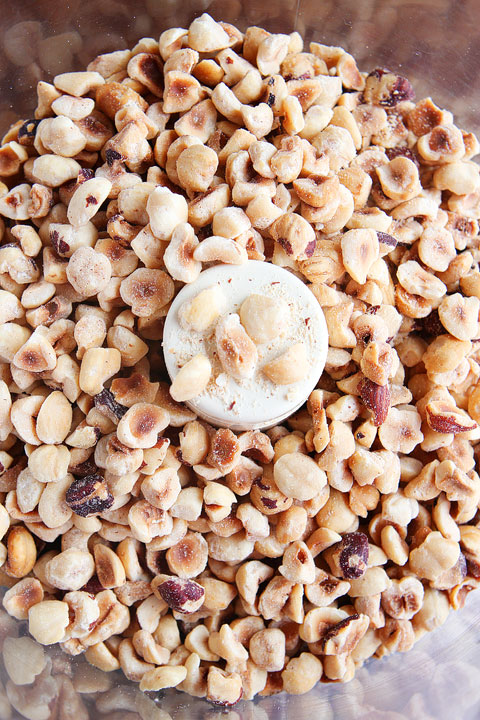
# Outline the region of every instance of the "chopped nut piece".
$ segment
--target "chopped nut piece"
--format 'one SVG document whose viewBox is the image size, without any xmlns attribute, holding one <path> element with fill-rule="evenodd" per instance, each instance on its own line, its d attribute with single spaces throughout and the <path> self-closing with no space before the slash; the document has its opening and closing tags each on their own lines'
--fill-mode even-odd
<svg viewBox="0 0 480 720">
<path fill-rule="evenodd" d="M 300 342 L 291 346 L 281 355 L 277 358 L 265 364 L 262 369 L 263 373 L 276 385 L 289 385 L 298 382 L 304 378 L 308 369 L 308 361 L 307 352 L 305 344 Z"/>
<path fill-rule="evenodd" d="M 170 388 L 170 393 L 172 397 L 176 402 L 180 402 L 192 399 L 203 392 L 209 382 L 211 374 L 211 363 L 205 355 L 198 354 L 184 365 L 177 374 Z"/>
</svg>

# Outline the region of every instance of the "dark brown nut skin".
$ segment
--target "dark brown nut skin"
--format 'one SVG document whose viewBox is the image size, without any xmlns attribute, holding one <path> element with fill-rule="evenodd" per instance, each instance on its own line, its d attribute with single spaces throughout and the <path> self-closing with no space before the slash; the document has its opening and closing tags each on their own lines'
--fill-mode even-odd
<svg viewBox="0 0 480 720">
<path fill-rule="evenodd" d="M 382 386 L 377 384 L 365 377 L 361 381 L 359 385 L 359 390 L 361 398 L 367 408 L 373 411 L 374 415 L 374 426 L 381 426 L 386 419 L 390 405 L 391 393 L 388 385 Z"/>
<path fill-rule="evenodd" d="M 127 407 L 121 404 L 116 401 L 112 392 L 108 389 L 104 389 L 94 397 L 94 403 L 96 408 L 103 414 L 109 417 L 112 416 L 119 421 L 127 411 Z"/>
<path fill-rule="evenodd" d="M 381 231 L 377 231 L 377 235 L 380 247 L 380 249 L 384 249 L 388 252 L 394 250 L 398 243 L 396 238 L 388 233 L 383 232 Z"/>
<path fill-rule="evenodd" d="M 18 141 L 20 145 L 25 146 L 33 146 L 34 141 L 39 123 L 42 120 L 30 119 L 25 121 L 18 131 Z"/>
<path fill-rule="evenodd" d="M 388 69 L 376 68 L 367 77 L 364 95 L 366 101 L 388 108 L 394 107 L 399 103 L 408 100 L 414 100 L 415 94 L 411 83 L 405 78 L 394 73 Z"/>
<path fill-rule="evenodd" d="M 445 333 L 445 329 L 441 323 L 437 309 L 433 309 L 426 317 L 421 319 L 417 321 L 420 325 L 422 331 L 431 336 L 436 337 Z"/>
<path fill-rule="evenodd" d="M 172 577 L 157 585 L 156 589 L 161 597 L 168 605 L 172 609 L 181 613 L 188 614 L 196 611 L 200 608 L 204 601 L 205 591 L 203 587 L 194 581 L 176 577 Z"/>
<path fill-rule="evenodd" d="M 103 477 L 99 475 L 89 475 L 82 478 L 76 478 L 66 493 L 66 503 L 72 509 L 74 513 L 82 517 L 88 517 L 108 510 L 113 504 L 114 500 L 113 496 L 108 489 L 107 485 Z"/>
<path fill-rule="evenodd" d="M 359 578 L 364 574 L 367 568 L 369 555 L 369 545 L 367 536 L 361 532 L 353 532 L 345 534 L 334 553 L 343 577 L 348 580 Z"/>
</svg>

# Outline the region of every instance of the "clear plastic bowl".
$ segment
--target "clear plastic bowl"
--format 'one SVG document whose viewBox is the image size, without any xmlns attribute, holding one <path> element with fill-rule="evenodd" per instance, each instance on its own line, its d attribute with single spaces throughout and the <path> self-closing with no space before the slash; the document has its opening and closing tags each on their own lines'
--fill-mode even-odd
<svg viewBox="0 0 480 720">
<path fill-rule="evenodd" d="M 18 117 L 29 118 L 36 104 L 36 81 L 70 70 L 81 69 L 99 53 L 132 46 L 140 37 L 158 37 L 166 27 L 185 26 L 197 15 L 206 11 L 215 17 L 238 25 L 242 29 L 254 24 L 275 32 L 299 31 L 307 42 L 313 40 L 344 47 L 356 57 L 361 70 L 385 65 L 407 76 L 414 84 L 418 97 L 432 96 L 436 103 L 453 111 L 459 126 L 476 132 L 480 130 L 478 103 L 480 84 L 480 2 L 476 0 L 304 0 L 198 0 L 70 0 L 66 2 L 51 0 L 1 0 L 0 83 L 0 131 L 4 131 Z M 410 652 L 368 662 L 349 684 L 320 684 L 306 696 L 279 695 L 239 704 L 225 717 L 231 720 L 260 720 L 285 718 L 331 720 L 462 720 L 480 717 L 480 638 L 476 633 L 480 620 L 480 593 L 471 593 L 463 610 L 451 613 L 445 625 L 421 639 Z M 172 691 L 158 698 L 159 705 L 175 719 L 212 718 L 221 712 L 206 702 Z M 99 715 L 92 709 L 91 720 Z"/>
</svg>

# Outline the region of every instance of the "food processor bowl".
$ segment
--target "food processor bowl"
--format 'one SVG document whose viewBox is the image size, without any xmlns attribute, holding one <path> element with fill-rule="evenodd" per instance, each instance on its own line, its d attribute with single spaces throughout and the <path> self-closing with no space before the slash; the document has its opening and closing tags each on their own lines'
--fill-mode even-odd
<svg viewBox="0 0 480 720">
<path fill-rule="evenodd" d="M 5 131 L 14 120 L 31 118 L 36 104 L 36 83 L 42 79 L 48 80 L 58 73 L 84 68 L 97 54 L 133 46 L 140 37 L 157 37 L 168 27 L 187 27 L 193 18 L 205 11 L 244 30 L 248 25 L 258 25 L 276 33 L 296 30 L 306 39 L 343 47 L 357 59 L 360 70 L 388 67 L 412 80 L 418 98 L 429 96 L 439 105 L 453 111 L 458 126 L 476 132 L 480 131 L 480 3 L 476 0 L 271 0 L 78 0 L 0 0 L 0 131 Z M 290 697 L 283 693 L 249 702 L 243 701 L 225 712 L 200 699 L 172 691 L 151 694 L 163 712 L 176 719 L 280 720 L 284 718 L 330 720 L 462 720 L 480 717 L 480 634 L 480 593 L 472 592 L 462 610 L 451 612 L 445 624 L 422 638 L 410 652 L 368 661 L 349 684 L 318 684 L 308 695 Z M 118 687 L 118 710 L 135 703 L 138 698 L 120 673 L 115 673 L 112 687 Z M 90 718 L 107 717 L 91 706 Z M 139 700 L 139 717 L 150 717 Z M 2 684 L 8 682 L 2 667 Z M 53 660 L 60 664 L 61 652 Z"/>
</svg>

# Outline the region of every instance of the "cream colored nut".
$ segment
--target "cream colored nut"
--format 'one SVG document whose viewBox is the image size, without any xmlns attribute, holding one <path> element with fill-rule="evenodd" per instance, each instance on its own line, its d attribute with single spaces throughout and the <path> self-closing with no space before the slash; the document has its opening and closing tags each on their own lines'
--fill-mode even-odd
<svg viewBox="0 0 480 720">
<path fill-rule="evenodd" d="M 383 568 L 379 567 L 369 567 L 361 578 L 359 578 L 350 580 L 350 586 L 349 595 L 352 597 L 362 597 L 374 595 L 384 592 L 389 586 L 390 588 L 391 581 Z"/>
<path fill-rule="evenodd" d="M 313 247 L 315 242 L 315 234 L 311 225 L 302 217 L 296 213 L 288 212 L 277 219 L 270 227 L 270 233 L 274 240 L 278 242 L 288 255 L 295 259 Z"/>
<path fill-rule="evenodd" d="M 243 692 L 241 675 L 235 672 L 229 672 L 220 669 L 212 665 L 208 670 L 207 681 L 207 686 L 206 699 L 215 704 L 224 705 L 233 705 L 239 700 Z"/>
<path fill-rule="evenodd" d="M 0 504 L 0 540 L 4 537 L 10 525 L 10 518 L 7 510 L 4 505 Z"/>
<path fill-rule="evenodd" d="M 438 531 L 433 531 L 428 535 L 421 545 L 411 551 L 409 558 L 409 565 L 411 569 L 419 577 L 434 580 L 447 570 L 453 567 L 458 559 L 460 549 L 458 543 L 443 537 Z"/>
<path fill-rule="evenodd" d="M 74 548 L 70 548 L 52 558 L 47 564 L 45 568 L 45 575 L 48 583 L 56 588 L 69 591 L 78 590 L 85 585 L 95 572 L 95 566 L 94 559 L 90 553 Z"/>
<path fill-rule="evenodd" d="M 202 511 L 203 497 L 203 490 L 198 487 L 188 487 L 181 490 L 174 505 L 170 509 L 170 514 L 175 518 L 179 518 L 188 521 L 194 521 L 198 519 Z"/>
<path fill-rule="evenodd" d="M 174 127 L 175 131 L 180 137 L 185 135 L 197 137 L 202 143 L 206 143 L 215 130 L 217 115 L 216 108 L 210 99 L 206 99 L 193 106 L 189 111 L 185 113 L 175 122 Z M 217 73 L 219 69 L 218 64 L 211 60 L 205 60 L 204 63 L 214 63 L 210 67 Z M 195 74 L 200 81 L 198 64 L 195 69 Z M 151 112 L 149 108 L 147 115 Z"/>
<path fill-rule="evenodd" d="M 117 658 L 107 647 L 103 642 L 100 642 L 87 648 L 85 652 L 85 658 L 94 668 L 98 668 L 104 672 L 111 672 L 120 669 L 120 664 Z"/>
<path fill-rule="evenodd" d="M 57 363 L 56 354 L 54 349 L 46 337 L 38 331 L 31 335 L 15 354 L 12 360 L 13 365 L 18 369 L 33 373 L 49 371 L 54 369 Z"/>
<path fill-rule="evenodd" d="M 158 645 L 155 641 L 151 633 L 143 629 L 138 631 L 134 634 L 132 639 L 133 645 L 137 653 L 147 662 L 149 662 L 155 665 L 164 665 L 170 659 L 170 651 L 165 648 Z"/>
<path fill-rule="evenodd" d="M 244 378 L 248 378 L 253 376 L 258 359 L 258 354 L 257 349 L 241 324 L 239 316 L 235 312 L 225 316 L 219 320 L 216 326 L 215 333 L 216 345 L 219 359 L 225 372 L 238 380 Z"/>
<path fill-rule="evenodd" d="M 378 385 L 385 386 L 390 378 L 394 375 L 398 365 L 398 358 L 396 353 L 388 343 L 372 341 L 374 342 L 369 342 L 363 353 L 360 363 L 360 367 L 365 376 L 372 382 Z"/>
<path fill-rule="evenodd" d="M 51 107 L 55 114 L 65 116 L 71 120 L 76 121 L 80 120 L 91 114 L 95 106 L 94 100 L 90 98 L 77 98 L 67 95 L 63 95 L 53 101 L 53 102 Z"/>
<path fill-rule="evenodd" d="M 163 510 L 155 508 L 144 500 L 140 500 L 130 507 L 128 514 L 128 519 L 131 530 L 134 537 L 142 542 L 147 543 L 151 540 L 156 537 L 169 535 L 172 531 L 173 523 L 172 518 Z"/>
<path fill-rule="evenodd" d="M 301 134 L 305 126 L 305 122 L 301 105 L 297 97 L 293 96 L 286 96 L 283 100 L 282 104 L 283 118 L 282 122 L 284 130 L 290 135 L 296 135 Z"/>
<path fill-rule="evenodd" d="M 29 214 L 28 210 L 30 201 L 30 196 L 31 186 L 25 183 L 16 186 L 0 199 L 0 215 L 10 219 L 23 221 L 29 219 Z"/>
<path fill-rule="evenodd" d="M 209 188 L 218 166 L 218 157 L 214 150 L 204 145 L 192 145 L 181 152 L 176 164 L 176 169 L 181 186 L 189 191 L 196 192 L 204 192 Z"/>
<path fill-rule="evenodd" d="M 36 308 L 43 304 L 48 302 L 55 294 L 56 288 L 54 284 L 42 280 L 36 283 L 32 283 L 26 287 L 21 296 L 21 303 L 24 309 L 29 309 Z"/>
<path fill-rule="evenodd" d="M 157 691 L 166 688 L 175 687 L 185 680 L 187 676 L 187 669 L 181 664 L 176 666 L 166 666 L 158 667 L 148 671 L 143 675 L 139 686 L 141 691 Z"/>
<path fill-rule="evenodd" d="M 460 340 L 469 341 L 478 335 L 478 322 L 480 307 L 480 300 L 475 297 L 465 297 L 459 293 L 446 296 L 439 305 L 438 310 L 439 317 L 442 324 L 450 335 Z"/>
<path fill-rule="evenodd" d="M 323 650 L 326 656 L 337 656 L 349 653 L 353 650 L 369 628 L 370 618 L 362 614 L 356 614 L 347 618 L 336 625 L 328 629 L 322 640 Z M 325 664 L 327 660 L 325 657 Z"/>
<path fill-rule="evenodd" d="M 456 369 L 470 350 L 472 344 L 467 341 L 461 341 L 448 335 L 440 335 L 431 342 L 424 354 L 423 359 L 427 373 L 445 373 Z"/>
<path fill-rule="evenodd" d="M 72 286 L 84 297 L 88 297 L 97 294 L 106 288 L 111 278 L 112 268 L 108 258 L 102 254 L 89 247 L 80 247 L 71 256 L 67 266 L 67 277 Z"/>
<path fill-rule="evenodd" d="M 23 469 L 17 477 L 16 494 L 17 504 L 22 513 L 27 513 L 33 511 L 37 506 L 44 487 L 43 484 L 34 479 L 28 468 Z"/>
<path fill-rule="evenodd" d="M 273 112 L 270 106 L 265 103 L 261 103 L 254 107 L 247 105 L 243 105 L 241 109 L 241 114 L 244 124 L 248 131 L 252 133 L 259 140 L 269 134 L 272 129 L 274 118 Z"/>
<path fill-rule="evenodd" d="M 288 693 L 296 695 L 307 693 L 318 683 L 322 673 L 322 664 L 319 658 L 310 653 L 304 652 L 297 657 L 290 659 L 282 673 L 283 689 Z"/>
<path fill-rule="evenodd" d="M 19 620 L 26 620 L 28 617 L 28 610 L 34 605 L 42 601 L 44 596 L 44 591 L 40 582 L 34 578 L 25 578 L 11 587 L 5 594 L 2 603 L 6 611 L 13 617 Z"/>
<path fill-rule="evenodd" d="M 476 191 L 479 185 L 479 177 L 478 168 L 475 163 L 467 162 L 454 162 L 443 165 L 435 170 L 433 177 L 433 183 L 435 187 L 444 190 L 448 190 L 458 195 L 467 195 Z"/>
<path fill-rule="evenodd" d="M 74 157 L 84 149 L 86 145 L 86 139 L 82 132 L 76 127 L 72 120 L 64 116 L 42 120 L 38 127 L 35 141 L 35 145 L 38 150 L 45 150 L 57 155 L 67 157 Z"/>
<path fill-rule="evenodd" d="M 315 566 L 313 558 L 306 544 L 300 541 L 295 541 L 286 549 L 283 558 L 283 564 L 279 566 L 279 572 L 290 581 L 296 583 L 309 584 L 315 581 Z"/>
<path fill-rule="evenodd" d="M 270 628 L 255 633 L 250 640 L 249 647 L 250 657 L 257 666 L 270 672 L 275 672 L 283 669 L 285 660 L 285 635 L 280 629 Z"/>
<path fill-rule="evenodd" d="M 23 317 L 24 313 L 25 312 L 19 299 L 14 294 L 0 289 L 0 322 L 3 324 Z"/>
<path fill-rule="evenodd" d="M 169 416 L 167 412 L 155 405 L 147 403 L 137 403 L 127 410 L 127 411 L 120 420 L 117 427 L 117 436 L 120 441 L 128 447 L 135 448 L 148 448 L 153 447 L 156 443 L 159 435 L 167 426 L 169 422 Z"/>
<path fill-rule="evenodd" d="M 401 566 L 405 565 L 408 560 L 409 549 L 407 544 L 401 537 L 395 528 L 391 525 L 386 525 L 381 531 L 381 545 L 388 558 L 397 565 Z"/>
<path fill-rule="evenodd" d="M 398 267 L 397 272 L 397 276 L 400 283 L 408 292 L 415 295 L 419 295 L 427 300 L 440 300 L 446 292 L 446 286 L 437 278 L 433 274 L 423 270 L 419 264 L 413 260 L 409 260 Z"/>
<path fill-rule="evenodd" d="M 35 682 L 36 677 L 42 672 L 45 667 L 47 660 L 43 648 L 33 641 L 31 638 L 25 637 L 16 638 L 12 637 L 6 637 L 3 644 L 3 660 L 8 676 L 13 683 L 18 686 L 29 685 Z"/>
<path fill-rule="evenodd" d="M 287 385 L 298 382 L 304 378 L 307 373 L 309 364 L 306 347 L 304 343 L 300 342 L 289 347 L 285 352 L 275 359 L 267 363 L 263 366 L 262 371 L 275 385 Z"/>
<path fill-rule="evenodd" d="M 74 333 L 74 338 L 78 347 L 77 356 L 81 360 L 88 348 L 101 347 L 106 337 L 106 325 L 103 318 L 85 315 L 75 324 Z"/>
<path fill-rule="evenodd" d="M 90 179 L 78 186 L 69 202 L 67 214 L 69 222 L 75 227 L 83 225 L 90 221 L 98 211 L 103 202 L 107 199 L 112 187 L 112 183 L 105 178 L 98 177 Z"/>
<path fill-rule="evenodd" d="M 240 672 L 244 670 L 246 662 L 248 659 L 248 653 L 241 643 L 236 637 L 232 629 L 229 625 L 225 624 L 221 626 L 219 631 L 211 633 L 208 643 L 209 649 L 222 658 L 226 660 L 229 669 Z"/>
<path fill-rule="evenodd" d="M 284 332 L 288 322 L 290 310 L 287 303 L 282 299 L 274 299 L 267 296 L 252 294 L 247 297 L 240 307 L 239 315 L 242 323 L 251 339 L 257 344 L 263 344 L 271 341 Z"/>
<path fill-rule="evenodd" d="M 141 485 L 142 492 L 146 500 L 152 505 L 163 510 L 169 510 L 175 503 L 181 490 L 181 487 L 177 472 L 174 468 L 161 468 L 152 475 L 148 475 L 143 481 Z"/>
<path fill-rule="evenodd" d="M 37 435 L 42 442 L 52 445 L 61 443 L 69 433 L 72 420 L 72 408 L 67 398 L 60 391 L 55 391 L 47 397 L 41 407 L 37 417 L 36 427 Z"/>
<path fill-rule="evenodd" d="M 170 113 L 184 112 L 189 110 L 194 106 L 204 97 L 199 83 L 191 74 L 178 70 L 171 70 L 165 74 L 163 98 L 163 112 Z"/>
<path fill-rule="evenodd" d="M 197 332 L 202 332 L 210 327 L 217 318 L 225 311 L 226 300 L 222 290 L 218 285 L 213 285 L 197 294 L 193 299 L 182 304 L 178 312 L 179 321 L 182 327 Z"/>
<path fill-rule="evenodd" d="M 250 221 L 248 217 L 241 208 L 233 207 L 227 207 L 221 209 L 214 214 L 212 225 L 213 234 L 219 236 L 232 239 L 237 237 L 250 228 Z"/>
<path fill-rule="evenodd" d="M 289 36 L 281 34 L 272 34 L 264 38 L 259 45 L 256 58 L 257 66 L 263 76 L 274 75 L 279 73 L 281 64 L 287 55 L 289 43 Z"/>
<path fill-rule="evenodd" d="M 48 600 L 41 602 L 30 608 L 28 615 L 29 625 L 29 631 L 36 641 L 42 645 L 50 645 L 61 641 L 64 637 L 66 629 L 69 623 L 69 607 L 67 603 L 56 600 Z"/>
<path fill-rule="evenodd" d="M 121 362 L 121 354 L 117 349 L 91 348 L 86 351 L 82 361 L 80 369 L 79 382 L 81 390 L 92 396 L 97 395 L 103 388 L 104 383 L 120 370 Z"/>
<path fill-rule="evenodd" d="M 160 54 L 165 61 L 177 50 L 181 48 L 183 40 L 189 31 L 182 28 L 170 28 L 161 33 L 159 43 Z"/>
<path fill-rule="evenodd" d="M 98 542 L 94 548 L 95 567 L 97 575 L 101 584 L 104 588 L 109 589 L 122 586 L 125 582 L 126 578 L 125 571 L 120 559 L 112 549 Z"/>
<path fill-rule="evenodd" d="M 388 163 L 381 165 L 376 168 L 376 172 L 381 184 L 383 192 L 391 199 L 399 201 L 407 201 L 419 195 L 421 191 L 421 186 L 417 167 L 413 161 L 405 157 L 399 156 L 394 158 Z"/>
<path fill-rule="evenodd" d="M 211 363 L 205 355 L 198 354 L 184 365 L 177 374 L 170 388 L 170 393 L 173 399 L 177 402 L 181 402 L 192 399 L 203 392 L 209 382 L 211 375 Z"/>
<path fill-rule="evenodd" d="M 209 647 L 209 637 L 210 635 L 209 631 L 205 625 L 196 625 L 185 638 L 185 646 L 189 651 L 198 655 L 200 659 L 212 662 L 218 661 L 220 656 L 211 651 Z"/>
<path fill-rule="evenodd" d="M 247 539 L 244 532 L 240 531 L 228 537 L 223 537 L 210 533 L 206 537 L 209 548 L 209 554 L 213 559 L 234 564 L 241 562 L 252 553 L 254 546 L 254 542 Z"/>
<path fill-rule="evenodd" d="M 211 99 L 217 111 L 231 122 L 239 125 L 243 125 L 242 111 L 243 107 L 241 103 L 233 92 L 224 82 L 220 82 L 214 89 L 211 96 Z M 255 141 L 255 136 L 251 133 L 251 141 Z M 220 154 L 219 159 L 221 163 L 223 159 Z"/>
<path fill-rule="evenodd" d="M 36 546 L 32 536 L 25 527 L 16 525 L 9 530 L 7 542 L 7 559 L 4 568 L 8 576 L 15 578 L 22 578 L 29 575 L 35 564 L 37 556 Z"/>
<path fill-rule="evenodd" d="M 265 194 L 260 193 L 249 202 L 245 211 L 253 227 L 259 230 L 265 230 L 271 226 L 283 213 L 283 210 L 273 203 L 271 199 Z"/>
<path fill-rule="evenodd" d="M 216 22 L 210 15 L 204 13 L 195 19 L 190 25 L 188 31 L 188 45 L 192 48 L 200 52 L 209 53 L 221 50 L 231 45 L 230 38 L 228 34 L 220 23 Z"/>
<path fill-rule="evenodd" d="M 279 489 L 288 497 L 303 501 L 309 500 L 315 497 L 325 486 L 327 482 L 326 475 L 310 457 L 301 453 L 294 452 L 282 455 L 274 464 L 274 476 L 275 482 Z"/>
<path fill-rule="evenodd" d="M 390 408 L 385 422 L 380 426 L 378 434 L 383 447 L 387 450 L 409 454 L 423 439 L 423 435 L 420 430 L 421 424 L 421 418 L 416 409 L 410 409 L 411 406 L 405 406 L 409 409 L 398 409 L 394 407 Z"/>
<path fill-rule="evenodd" d="M 454 125 L 448 124 L 435 126 L 431 131 L 424 134 L 418 139 L 417 146 L 419 153 L 423 159 L 431 163 L 454 162 L 458 161 L 465 155 L 465 148 L 461 132 Z"/>
<path fill-rule="evenodd" d="M 244 503 L 237 507 L 236 516 L 241 522 L 247 534 L 247 538 L 256 540 L 260 538 L 265 538 L 269 536 L 270 530 L 267 516 L 262 513 L 249 503 Z"/>
<path fill-rule="evenodd" d="M 166 558 L 170 571 L 182 578 L 187 578 L 196 577 L 206 568 L 208 557 L 208 546 L 203 536 L 199 533 L 194 533 L 188 532 L 180 541 L 169 548 L 166 554 Z"/>
<path fill-rule="evenodd" d="M 175 279 L 187 283 L 195 282 L 202 268 L 200 259 L 195 257 L 195 252 L 200 246 L 197 238 L 191 225 L 187 223 L 176 224 L 170 242 L 165 251 L 163 259 L 166 267 L 171 276 Z"/>
<path fill-rule="evenodd" d="M 456 257 L 456 253 L 454 241 L 452 233 L 445 229 L 432 226 L 428 226 L 422 233 L 418 246 L 418 250 L 419 256 L 423 263 L 434 270 L 442 271 L 446 271 L 452 261 Z"/>
<path fill-rule="evenodd" d="M 204 505 L 206 514 L 212 522 L 218 522 L 224 519 L 230 514 L 232 504 L 236 503 L 236 496 L 232 491 L 222 484 L 214 482 L 207 482 L 204 489 Z"/>
<path fill-rule="evenodd" d="M 179 435 L 180 447 L 180 451 L 185 462 L 193 466 L 202 463 L 205 459 L 209 450 L 209 437 L 207 429 L 204 425 L 197 421 L 193 421 L 185 424 Z"/>
<path fill-rule="evenodd" d="M 25 225 L 18 225 L 11 229 L 12 230 L 12 234 L 19 242 L 23 253 L 29 257 L 36 257 L 40 252 L 42 248 L 42 241 L 38 234 L 31 226 Z"/>
<path fill-rule="evenodd" d="M 174 284 L 171 277 L 161 270 L 143 268 L 139 268 L 126 278 L 121 281 L 120 288 L 120 294 L 123 301 L 130 306 L 134 315 L 147 318 L 157 313 L 169 303 L 174 294 Z"/>
<path fill-rule="evenodd" d="M 234 240 L 225 238 L 220 236 L 210 236 L 201 242 L 195 249 L 193 253 L 193 258 L 197 263 L 204 262 L 220 262 L 228 264 L 241 265 L 247 262 L 248 258 L 248 254 L 244 247 Z"/>
<path fill-rule="evenodd" d="M 330 165 L 330 169 L 335 172 L 348 165 L 356 156 L 356 151 L 353 138 L 346 128 L 330 125 L 313 138 L 312 144 L 320 154 L 325 153 L 329 159 Z"/>
<path fill-rule="evenodd" d="M 65 73 L 55 76 L 53 81 L 56 89 L 76 97 L 81 97 L 96 89 L 105 83 L 104 79 L 98 72 L 92 71 L 86 71 L 82 72 L 73 72 Z"/>
<path fill-rule="evenodd" d="M 11 421 L 17 433 L 21 439 L 34 445 L 40 445 L 41 443 L 36 433 L 36 417 L 44 400 L 43 396 L 37 395 L 26 397 L 16 400 L 12 405 L 10 415 Z"/>
<path fill-rule="evenodd" d="M 371 229 L 359 229 L 357 230 L 350 230 L 342 235 L 341 245 L 343 262 L 347 271 L 356 282 L 363 284 L 366 282 L 367 276 L 374 262 L 378 259 L 379 253 L 379 248 L 378 237 L 376 231 Z"/>
</svg>

